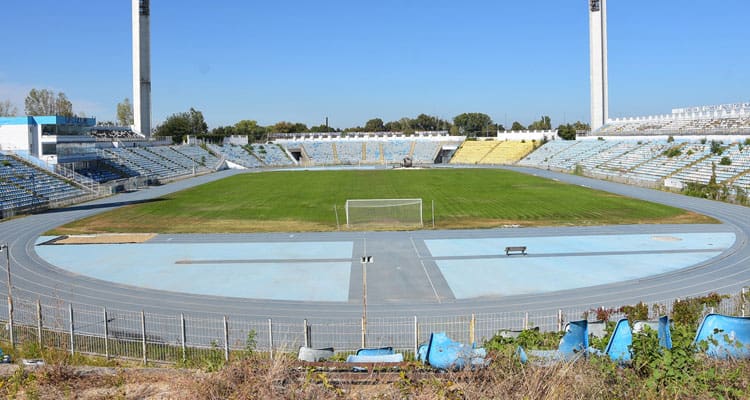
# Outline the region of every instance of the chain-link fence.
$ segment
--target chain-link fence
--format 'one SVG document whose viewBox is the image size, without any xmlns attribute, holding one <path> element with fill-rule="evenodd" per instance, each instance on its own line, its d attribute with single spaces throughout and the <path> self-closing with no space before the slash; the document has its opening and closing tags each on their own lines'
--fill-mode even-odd
<svg viewBox="0 0 750 400">
<path fill-rule="evenodd" d="M 15 297 L 6 307 L 0 307 L 0 318 L 7 328 L 0 330 L 0 339 L 17 344 L 34 343 L 40 347 L 52 347 L 75 353 L 98 355 L 107 357 L 171 363 L 208 355 L 229 360 L 230 354 L 251 351 L 278 352 L 295 352 L 300 346 L 319 347 L 333 347 L 339 352 L 352 352 L 361 347 L 390 347 L 406 353 L 415 352 L 419 345 L 427 341 L 431 332 L 444 332 L 451 338 L 460 342 L 480 344 L 503 331 L 518 331 L 535 328 L 545 331 L 562 331 L 568 321 L 584 319 L 595 321 L 598 313 L 596 308 L 581 307 L 531 312 L 506 312 L 427 317 L 423 316 L 386 317 L 313 321 L 308 320 L 220 318 L 202 317 L 181 314 L 169 315 L 113 309 L 88 305 L 36 300 Z M 739 316 L 750 315 L 750 293 L 746 288 L 740 293 L 724 298 L 714 307 L 703 307 L 703 314 L 714 313 Z M 644 303 L 650 318 L 671 314 L 677 299 Z M 619 307 L 606 309 L 610 321 L 625 316 Z"/>
</svg>

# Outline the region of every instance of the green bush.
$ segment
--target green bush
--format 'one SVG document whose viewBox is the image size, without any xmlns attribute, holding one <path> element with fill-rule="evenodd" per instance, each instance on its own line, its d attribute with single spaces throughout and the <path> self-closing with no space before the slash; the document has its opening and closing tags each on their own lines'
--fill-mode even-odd
<svg viewBox="0 0 750 400">
<path fill-rule="evenodd" d="M 687 298 L 683 300 L 677 300 L 673 303 L 672 318 L 677 325 L 683 325 L 692 329 L 696 329 L 706 307 L 717 307 L 723 299 L 730 297 L 726 295 L 720 295 L 716 293 L 711 293 L 705 296 L 696 298 Z"/>
<path fill-rule="evenodd" d="M 636 321 L 643 320 L 648 320 L 649 314 L 649 310 L 648 305 L 640 301 L 637 305 L 631 305 L 620 307 L 619 311 L 625 314 L 631 324 Z"/>
<path fill-rule="evenodd" d="M 727 166 L 732 164 L 732 163 L 731 159 L 727 156 L 723 156 L 725 157 L 722 157 L 719 163 L 719 165 L 723 165 Z"/>
<path fill-rule="evenodd" d="M 680 156 L 682 153 L 679 147 L 675 146 L 676 147 L 671 147 L 665 151 L 664 150 L 663 155 L 667 156 L 669 158 Z"/>
</svg>

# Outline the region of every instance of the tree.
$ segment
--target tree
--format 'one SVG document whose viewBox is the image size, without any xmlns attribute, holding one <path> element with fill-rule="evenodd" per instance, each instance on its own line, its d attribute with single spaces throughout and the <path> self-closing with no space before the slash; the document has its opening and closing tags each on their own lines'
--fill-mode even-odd
<svg viewBox="0 0 750 400">
<path fill-rule="evenodd" d="M 307 126 L 302 123 L 293 123 L 284 121 L 280 121 L 274 125 L 271 129 L 272 133 L 301 133 L 307 131 Z"/>
<path fill-rule="evenodd" d="M 383 120 L 379 118 L 375 118 L 367 121 L 364 127 L 364 131 L 367 132 L 381 132 L 385 131 L 385 126 Z"/>
<path fill-rule="evenodd" d="M 233 128 L 234 133 L 232 134 L 238 135 L 247 136 L 252 139 L 252 141 L 262 141 L 268 132 L 267 128 L 259 125 L 256 120 L 241 120 L 236 123 Z"/>
<path fill-rule="evenodd" d="M 69 101 L 64 93 L 60 92 L 57 96 L 56 101 L 55 99 L 56 113 L 54 114 L 67 117 L 72 117 L 74 116 L 72 103 Z"/>
<path fill-rule="evenodd" d="M 574 126 L 575 125 L 568 124 L 564 124 L 566 125 L 561 125 L 557 128 L 559 137 L 565 140 L 575 140 L 576 136 L 576 130 Z"/>
<path fill-rule="evenodd" d="M 208 127 L 204 119 L 202 112 L 191 108 L 188 112 L 176 113 L 168 117 L 164 123 L 156 128 L 154 135 L 163 137 L 172 136 L 173 142 L 178 143 L 182 142 L 185 136 L 190 135 L 196 136 L 200 135 L 204 135 L 208 133 Z"/>
<path fill-rule="evenodd" d="M 473 136 L 482 135 L 482 133 L 489 133 L 489 130 L 493 128 L 493 121 L 488 115 L 481 113 L 464 113 L 454 117 L 453 121 L 454 125 L 458 127 L 460 133 L 469 136 Z"/>
<path fill-rule="evenodd" d="M 8 100 L 0 102 L 0 117 L 10 117 L 17 116 L 18 110 L 16 106 Z"/>
<path fill-rule="evenodd" d="M 549 116 L 542 116 L 540 120 L 536 121 L 535 121 L 527 128 L 530 130 L 538 131 L 543 130 L 550 130 L 552 129 L 551 120 Z"/>
<path fill-rule="evenodd" d="M 133 112 L 133 107 L 129 99 L 130 98 L 125 98 L 122 102 L 117 104 L 117 121 L 120 126 L 128 126 L 133 125 L 134 121 Z"/>
<path fill-rule="evenodd" d="M 332 127 L 324 125 L 326 124 L 322 124 L 318 126 L 313 126 L 308 129 L 309 132 L 318 133 L 338 132 L 336 131 L 338 130 Z"/>
<path fill-rule="evenodd" d="M 221 126 L 214 128 L 210 131 L 210 135 L 213 136 L 218 136 L 225 137 L 235 135 L 235 130 L 233 126 Z"/>
<path fill-rule="evenodd" d="M 39 90 L 35 89 L 31 89 L 25 100 L 25 111 L 26 115 L 56 115 L 70 117 L 74 116 L 72 104 L 62 92 L 58 93 L 45 89 Z"/>
<path fill-rule="evenodd" d="M 579 121 L 576 121 L 573 125 L 574 129 L 578 132 L 584 133 L 585 132 L 590 132 L 591 130 L 590 124 Z"/>
<path fill-rule="evenodd" d="M 523 131 L 527 130 L 526 127 L 525 127 L 517 121 L 514 121 L 511 128 L 511 131 Z"/>
</svg>

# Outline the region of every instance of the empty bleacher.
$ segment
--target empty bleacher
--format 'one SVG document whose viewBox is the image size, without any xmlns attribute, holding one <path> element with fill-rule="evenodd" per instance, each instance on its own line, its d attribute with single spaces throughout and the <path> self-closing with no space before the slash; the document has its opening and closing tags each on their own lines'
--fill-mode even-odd
<svg viewBox="0 0 750 400">
<path fill-rule="evenodd" d="M 481 159 L 480 164 L 514 164 L 524 157 L 534 149 L 534 143 L 530 142 L 512 141 L 502 141 L 485 155 L 485 157 Z"/>
<path fill-rule="evenodd" d="M 222 146 L 207 144 L 208 148 L 214 153 L 222 155 L 229 161 L 245 168 L 259 168 L 263 166 L 263 163 L 254 155 L 249 152 L 243 147 L 232 144 L 226 144 Z"/>
<path fill-rule="evenodd" d="M 261 160 L 266 166 L 283 166 L 294 165 L 294 162 L 290 159 L 285 150 L 276 144 L 252 144 L 251 148 L 255 156 Z"/>
<path fill-rule="evenodd" d="M 750 189 L 750 147 L 735 143 L 724 147 L 722 154 L 712 154 L 710 144 L 702 143 L 669 143 L 665 140 L 641 141 L 609 139 L 605 140 L 553 141 L 545 144 L 521 160 L 518 164 L 539 168 L 572 171 L 579 166 L 583 167 L 584 172 L 600 178 L 619 178 L 630 183 L 639 182 L 650 185 L 661 185 L 668 179 L 679 181 L 684 185 L 689 182 L 707 184 L 715 172 L 717 183 Z M 721 165 L 722 159 L 726 157 L 730 161 L 730 165 Z"/>
<path fill-rule="evenodd" d="M 456 152 L 450 162 L 452 164 L 478 164 L 501 142 L 493 141 L 465 141 Z"/>
<path fill-rule="evenodd" d="M 688 168 L 682 170 L 672 176 L 672 178 L 680 180 L 682 183 L 695 182 L 706 184 L 710 181 L 711 177 L 714 173 L 714 167 L 715 165 L 716 183 L 728 183 L 734 178 L 750 170 L 750 148 L 742 148 L 742 150 L 736 145 L 732 145 L 720 155 L 714 154 L 704 158 Z M 721 165 L 721 160 L 725 157 L 732 161 L 730 165 Z"/>
<path fill-rule="evenodd" d="M 0 208 L 4 211 L 14 209 L 24 209 L 47 205 L 59 201 L 77 198 L 89 194 L 86 190 L 46 170 L 32 166 L 10 155 L 0 154 Z"/>
<path fill-rule="evenodd" d="M 334 141 L 332 145 L 335 148 L 339 164 L 360 164 L 363 160 L 363 151 L 364 141 L 345 141 Z"/>
<path fill-rule="evenodd" d="M 383 158 L 386 163 L 397 163 L 402 161 L 405 157 L 410 156 L 411 149 L 414 144 L 414 140 L 407 140 L 400 139 L 396 140 L 390 140 L 382 142 L 383 150 Z"/>
</svg>

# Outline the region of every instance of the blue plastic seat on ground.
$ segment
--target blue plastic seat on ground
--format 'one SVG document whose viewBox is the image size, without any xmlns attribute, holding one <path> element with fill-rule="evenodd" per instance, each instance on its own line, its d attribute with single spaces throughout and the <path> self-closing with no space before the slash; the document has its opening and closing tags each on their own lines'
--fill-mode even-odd
<svg viewBox="0 0 750 400">
<path fill-rule="evenodd" d="M 387 355 L 395 354 L 392 347 L 381 347 L 379 348 L 362 348 L 357 350 L 356 355 L 361 356 Z"/>
<path fill-rule="evenodd" d="M 739 317 L 727 316 L 719 314 L 708 314 L 703 320 L 699 327 L 694 340 L 694 345 L 704 341 L 708 342 L 708 347 L 706 353 L 709 357 L 719 359 L 750 359 L 750 317 Z"/>
<path fill-rule="evenodd" d="M 404 362 L 403 354 L 399 353 L 395 353 L 392 347 L 382 347 L 380 348 L 366 348 L 358 349 L 356 355 L 348 355 L 346 362 L 349 363 L 395 363 Z"/>
<path fill-rule="evenodd" d="M 630 348 L 632 344 L 632 330 L 627 318 L 623 318 L 618 321 L 608 343 L 605 353 L 607 354 L 612 361 L 621 362 L 628 362 L 632 359 Z"/>
<path fill-rule="evenodd" d="M 633 336 L 633 332 L 627 319 L 623 318 L 617 322 L 605 352 L 609 356 L 612 361 L 626 363 L 631 361 L 632 357 L 630 346 L 632 346 Z M 671 349 L 672 346 L 669 320 L 667 316 L 662 316 L 655 324 L 647 321 L 641 322 L 637 322 L 636 325 L 643 325 L 656 328 L 660 346 L 664 348 Z"/>
<path fill-rule="evenodd" d="M 486 350 L 483 348 L 476 348 L 450 339 L 444 332 L 432 333 L 429 341 L 422 357 L 422 347 L 418 353 L 421 360 L 434 368 L 442 370 L 459 370 L 464 368 L 469 365 L 473 367 L 481 366 L 485 366 Z"/>
<path fill-rule="evenodd" d="M 561 340 L 557 350 L 531 350 L 527 353 L 535 360 L 543 364 L 550 364 L 562 361 L 572 361 L 585 354 L 588 348 L 588 320 L 581 320 L 579 321 L 573 321 L 569 323 L 566 333 Z M 523 364 L 529 362 L 529 357 L 522 347 L 518 346 L 517 354 Z"/>
</svg>

